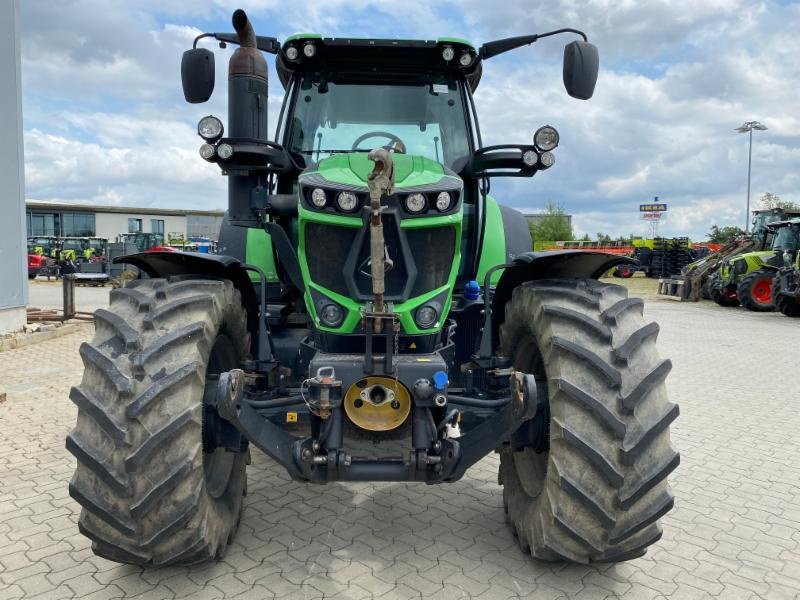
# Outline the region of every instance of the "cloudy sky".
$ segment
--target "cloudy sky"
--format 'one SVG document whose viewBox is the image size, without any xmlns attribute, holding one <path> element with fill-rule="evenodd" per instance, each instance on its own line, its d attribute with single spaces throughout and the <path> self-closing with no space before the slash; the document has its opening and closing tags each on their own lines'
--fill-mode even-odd
<svg viewBox="0 0 800 600">
<path fill-rule="evenodd" d="M 207 113 L 225 115 L 224 83 L 208 104 L 189 106 L 182 99 L 179 72 L 181 54 L 200 31 L 230 31 L 230 14 L 237 6 L 247 10 L 258 33 L 282 38 L 297 31 L 315 31 L 327 36 L 423 38 L 458 36 L 480 43 L 499 38 L 568 27 L 583 29 L 600 49 L 601 71 L 594 98 L 586 103 L 566 96 L 561 81 L 561 55 L 568 37 L 553 37 L 487 62 L 476 98 L 485 143 L 527 143 L 538 126 L 552 123 L 562 135 L 555 168 L 532 179 L 497 180 L 492 189 L 499 201 L 524 210 L 537 211 L 552 199 L 573 215 L 578 233 L 642 234 L 647 228 L 638 219 L 638 205 L 657 196 L 671 208 L 661 233 L 701 238 L 712 223 L 744 225 L 747 166 L 747 136 L 732 131 L 745 120 L 759 120 L 770 128 L 755 135 L 752 198 L 768 191 L 800 203 L 800 3 L 723 0 L 504 0 L 439 0 L 327 0 L 323 2 L 288 2 L 277 0 L 62 0 L 22 0 L 22 60 L 27 199 L 85 203 L 200 208 L 224 208 L 226 184 L 216 168 L 199 159 L 196 121 Z M 270 58 L 273 125 L 281 90 Z M 224 82 L 228 50 L 217 50 L 217 82 Z"/>
</svg>

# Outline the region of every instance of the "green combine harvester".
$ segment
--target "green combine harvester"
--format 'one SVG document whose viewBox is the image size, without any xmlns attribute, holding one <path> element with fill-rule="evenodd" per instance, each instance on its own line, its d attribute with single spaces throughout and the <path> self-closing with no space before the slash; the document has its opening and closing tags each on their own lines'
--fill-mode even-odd
<svg viewBox="0 0 800 600">
<path fill-rule="evenodd" d="M 534 252 L 524 215 L 499 204 L 488 192 L 492 177 L 531 177 L 552 167 L 560 136 L 552 126 L 539 127 L 528 143 L 483 146 L 473 99 L 486 60 L 560 32 L 579 35 L 564 50 L 563 79 L 568 94 L 584 101 L 594 94 L 599 55 L 583 33 L 570 29 L 489 42 L 477 48 L 460 39 L 416 40 L 345 39 L 306 34 L 279 40 L 257 36 L 243 10 L 233 13 L 234 32 L 200 35 L 238 46 L 229 61 L 227 124 L 212 115 L 200 119 L 201 157 L 228 178 L 228 208 L 220 239 L 220 255 L 153 250 L 121 258 L 147 275 L 111 292 L 110 307 L 95 312 L 95 338 L 80 348 L 86 371 L 69 396 L 78 407 L 77 424 L 65 443 L 78 462 L 69 493 L 82 506 L 79 527 L 97 554 L 119 562 L 148 565 L 189 564 L 222 556 L 241 521 L 251 447 L 259 448 L 299 482 L 398 481 L 444 484 L 459 480 L 472 465 L 497 450 L 506 516 L 522 550 L 544 560 L 586 563 L 628 560 L 642 555 L 662 535 L 659 521 L 674 505 L 667 478 L 680 461 L 668 434 L 679 408 L 668 400 L 665 380 L 672 366 L 656 351 L 657 324 L 643 321 L 643 302 L 597 278 L 631 258 L 588 251 Z M 197 47 L 183 54 L 182 76 L 185 98 L 193 104 L 208 101 L 214 86 L 214 53 Z M 284 97 L 273 142 L 267 135 L 268 68 L 263 53 L 273 54 Z M 320 485 L 320 505 L 341 503 L 337 494 Z"/>
</svg>

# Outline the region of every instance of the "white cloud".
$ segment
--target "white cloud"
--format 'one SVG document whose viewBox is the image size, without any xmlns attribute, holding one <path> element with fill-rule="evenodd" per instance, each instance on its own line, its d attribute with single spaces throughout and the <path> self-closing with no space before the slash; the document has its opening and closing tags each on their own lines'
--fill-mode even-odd
<svg viewBox="0 0 800 600">
<path fill-rule="evenodd" d="M 226 115 L 225 72 L 230 50 L 217 52 L 217 93 L 206 105 L 185 105 L 179 86 L 180 54 L 202 29 L 230 30 L 230 12 L 240 5 L 248 11 L 260 34 L 281 36 L 296 30 L 318 30 L 329 35 L 378 35 L 419 38 L 456 35 L 483 40 L 570 26 L 585 30 L 601 50 L 601 74 L 594 99 L 582 103 L 567 96 L 561 83 L 561 47 L 569 38 L 551 38 L 486 63 L 477 99 L 485 143 L 527 143 L 536 127 L 549 122 L 562 132 L 555 167 L 531 180 L 497 180 L 492 184 L 496 198 L 513 206 L 535 210 L 553 199 L 574 215 L 580 232 L 623 234 L 647 229 L 638 219 L 638 204 L 658 195 L 672 207 L 662 232 L 701 237 L 712 224 L 743 224 L 747 161 L 747 138 L 732 131 L 745 120 L 758 119 L 770 128 L 754 138 L 752 198 L 768 190 L 800 203 L 800 116 L 797 111 L 800 82 L 800 5 L 736 0 L 651 0 L 553 0 L 548 3 L 464 1 L 454 2 L 338 0 L 293 5 L 289 12 L 279 0 L 222 1 L 142 0 L 134 4 L 96 0 L 78 0 L 68 3 L 27 0 L 23 3 L 23 73 L 28 197 L 32 198 L 177 206 L 220 207 L 225 203 L 225 179 L 197 156 L 196 121 L 205 114 Z M 275 125 L 281 90 L 269 58 L 271 83 L 270 122 Z"/>
</svg>

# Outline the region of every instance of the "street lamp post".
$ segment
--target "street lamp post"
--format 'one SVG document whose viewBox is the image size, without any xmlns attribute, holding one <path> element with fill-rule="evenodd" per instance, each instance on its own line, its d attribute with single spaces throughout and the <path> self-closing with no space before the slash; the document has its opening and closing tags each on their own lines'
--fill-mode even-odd
<svg viewBox="0 0 800 600">
<path fill-rule="evenodd" d="M 745 123 L 734 130 L 741 133 L 749 132 L 749 143 L 748 166 L 747 191 L 745 226 L 745 233 L 749 232 L 750 216 L 750 204 L 751 182 L 752 147 L 752 142 L 753 130 L 767 130 L 767 127 L 757 121 L 750 121 Z"/>
</svg>

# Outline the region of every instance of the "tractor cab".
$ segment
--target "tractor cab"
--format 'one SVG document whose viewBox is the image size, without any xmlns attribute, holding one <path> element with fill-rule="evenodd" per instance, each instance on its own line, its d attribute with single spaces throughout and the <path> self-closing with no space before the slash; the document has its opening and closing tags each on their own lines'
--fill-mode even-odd
<svg viewBox="0 0 800 600">
<path fill-rule="evenodd" d="M 800 217 L 780 222 L 771 223 L 768 227 L 772 234 L 772 242 L 771 246 L 772 250 L 776 255 L 781 257 L 782 266 L 789 267 L 793 265 L 800 249 Z"/>
<path fill-rule="evenodd" d="M 157 248 L 162 246 L 164 242 L 164 236 L 160 234 L 138 232 L 132 233 L 120 234 L 117 239 L 118 243 L 130 244 L 134 246 L 138 252 L 144 252 L 154 248 Z"/>
<path fill-rule="evenodd" d="M 82 238 L 69 237 L 61 239 L 60 253 L 59 258 L 60 261 L 69 263 L 83 258 L 84 244 Z"/>
</svg>

